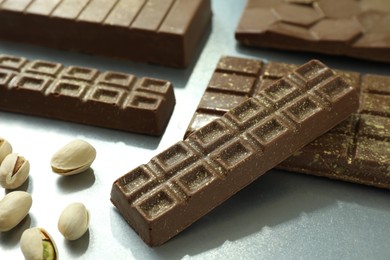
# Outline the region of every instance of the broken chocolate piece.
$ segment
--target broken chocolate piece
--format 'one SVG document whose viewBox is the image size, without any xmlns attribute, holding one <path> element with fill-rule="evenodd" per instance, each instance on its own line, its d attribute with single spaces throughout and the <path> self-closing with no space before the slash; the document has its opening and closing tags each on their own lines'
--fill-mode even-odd
<svg viewBox="0 0 390 260">
<path fill-rule="evenodd" d="M 385 0 L 374 1 L 370 0 L 315 0 L 309 1 L 299 0 L 274 0 L 270 1 L 254 0 L 248 0 L 247 5 L 243 13 L 235 34 L 237 40 L 244 45 L 288 50 L 307 51 L 338 55 L 343 55 L 377 61 L 390 62 L 390 6 L 389 1 Z"/>
<path fill-rule="evenodd" d="M 145 165 L 140 166 L 121 177 L 114 182 L 111 193 L 111 200 L 126 220 L 148 245 L 155 246 L 164 243 L 257 178 L 312 140 L 336 125 L 357 109 L 358 105 L 357 90 L 349 85 L 319 61 L 311 61 L 298 68 L 292 73 L 260 91 L 257 96 L 246 100 L 230 110 L 226 114 L 195 131 L 185 140 L 177 143 L 153 158 Z M 252 71 L 251 68 L 243 67 L 243 70 Z"/>
<path fill-rule="evenodd" d="M 194 57 L 203 36 L 211 19 L 211 7 L 210 0 L 72 0 L 24 0 L 20 1 L 10 0 L 0 1 L 0 39 L 16 41 L 63 49 L 67 49 L 102 55 L 129 59 L 142 62 L 147 62 L 176 67 L 186 67 Z"/>
<path fill-rule="evenodd" d="M 362 75 L 355 72 L 338 70 L 336 72 L 351 85 L 360 90 L 360 106 L 359 111 L 347 120 L 305 147 L 280 164 L 276 168 L 297 172 L 328 177 L 336 179 L 390 189 L 390 93 L 390 77 L 375 75 Z M 298 66 L 291 64 L 273 62 L 265 63 L 259 60 L 233 57 L 223 57 L 219 62 L 206 90 L 186 132 L 186 136 L 213 120 L 221 116 L 234 106 L 237 102 L 253 96 L 276 80 L 292 72 Z M 245 86 L 243 91 L 240 86 Z"/>
<path fill-rule="evenodd" d="M 126 131 L 155 135 L 161 135 L 164 131 L 174 108 L 175 100 L 172 84 L 168 81 L 144 77 L 137 79 L 134 75 L 108 71 L 102 73 L 95 69 L 75 66 L 64 67 L 62 64 L 39 60 L 29 61 L 20 57 L 0 55 L 0 109 L 5 111 L 14 112 L 51 118 Z"/>
</svg>

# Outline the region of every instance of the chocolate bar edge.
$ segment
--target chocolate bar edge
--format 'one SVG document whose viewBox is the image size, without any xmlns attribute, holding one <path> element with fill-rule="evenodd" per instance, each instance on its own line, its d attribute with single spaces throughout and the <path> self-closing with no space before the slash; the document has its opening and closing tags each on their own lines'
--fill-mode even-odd
<svg viewBox="0 0 390 260">
<path fill-rule="evenodd" d="M 131 30 L 121 26 L 105 24 L 105 25 L 84 21 L 72 20 L 56 17 L 50 17 L 40 14 L 23 12 L 16 10 L 8 10 L 0 8 L 0 24 L 5 25 L 0 27 L 0 39 L 12 42 L 20 42 L 34 45 L 86 53 L 122 59 L 128 59 L 137 62 L 143 62 L 177 68 L 187 68 L 195 58 L 207 33 L 207 29 L 212 19 L 211 0 L 199 0 L 194 15 L 190 23 L 184 32 L 152 32 L 147 30 L 135 29 Z M 83 34 L 79 34 L 81 29 L 93 34 L 83 42 Z M 152 39 L 153 42 L 161 42 L 152 46 L 150 43 L 141 44 L 148 39 Z M 108 40 L 96 40 L 95 36 L 101 38 Z M 143 46 L 151 46 L 153 47 L 145 49 Z M 52 28 L 47 26 L 50 21 Z M 15 33 L 21 31 L 25 31 L 25 33 Z M 136 47 L 141 45 L 142 49 Z"/>
<path fill-rule="evenodd" d="M 350 51 L 346 52 L 343 50 L 329 50 L 325 48 L 321 48 L 321 51 L 318 51 L 318 47 L 300 47 L 303 46 L 311 46 L 306 42 L 302 41 L 299 46 L 294 46 L 290 45 L 288 48 L 282 43 L 291 40 L 287 38 L 283 38 L 279 41 L 266 41 L 272 36 L 268 35 L 260 36 L 256 34 L 248 33 L 244 33 L 237 31 L 235 33 L 235 38 L 240 45 L 249 47 L 258 48 L 263 48 L 271 50 L 288 51 L 294 51 L 304 53 L 317 53 L 334 56 L 334 57 L 341 56 L 350 57 L 350 58 L 367 60 L 375 62 L 388 63 L 390 59 L 390 54 L 389 57 L 382 54 L 383 52 L 379 49 L 367 49 L 366 52 L 358 51 Z M 375 53 L 377 55 L 371 55 Z"/>
</svg>

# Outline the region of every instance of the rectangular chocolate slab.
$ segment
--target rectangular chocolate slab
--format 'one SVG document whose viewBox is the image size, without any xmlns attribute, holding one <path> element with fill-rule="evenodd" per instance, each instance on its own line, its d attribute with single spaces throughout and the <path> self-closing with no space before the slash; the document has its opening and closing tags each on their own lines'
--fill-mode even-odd
<svg viewBox="0 0 390 260">
<path fill-rule="evenodd" d="M 0 39 L 16 41 L 63 49 L 75 50 L 95 54 L 128 59 L 141 62 L 147 62 L 176 67 L 186 67 L 193 59 L 210 22 L 211 14 L 210 0 L 56 0 L 49 1 L 44 0 L 5 0 L 0 2 Z"/>
<path fill-rule="evenodd" d="M 390 189 L 390 76 L 364 75 L 354 72 L 337 70 L 336 72 L 340 75 L 351 85 L 360 90 L 360 106 L 358 112 L 341 124 L 312 142 L 280 164 L 276 168 L 297 172 L 328 177 L 341 180 Z M 186 132 L 186 136 L 216 118 L 220 117 L 239 102 L 253 96 L 273 82 L 290 73 L 297 67 L 297 65 L 274 62 L 265 63 L 260 60 L 232 57 L 224 57 L 220 60 Z"/>
<path fill-rule="evenodd" d="M 76 66 L 70 66 L 66 67 L 59 63 L 37 60 L 30 61 L 24 58 L 4 55 L 0 55 L 0 110 L 39 116 L 132 132 L 154 135 L 161 135 L 164 131 L 172 113 L 175 103 L 175 98 L 172 84 L 168 81 L 146 77 L 138 78 L 133 75 L 109 71 L 100 72 L 96 69 Z"/>
<path fill-rule="evenodd" d="M 154 157 L 145 165 L 140 166 L 122 176 L 114 182 L 111 192 L 111 200 L 125 219 L 148 245 L 153 246 L 162 244 L 180 232 L 207 213 L 309 142 L 330 129 L 349 116 L 358 106 L 358 97 L 357 90 L 349 85 L 320 62 L 313 60 L 298 68 L 293 72 L 259 92 L 257 96 L 250 98 L 234 107 L 221 117 L 193 132 L 186 140 L 178 142 Z"/>
<path fill-rule="evenodd" d="M 390 62 L 390 4 L 388 0 L 248 0 L 247 5 L 243 13 L 235 34 L 237 40 L 244 45 L 288 50 L 307 51 L 339 55 L 343 55 L 377 61 Z"/>
</svg>

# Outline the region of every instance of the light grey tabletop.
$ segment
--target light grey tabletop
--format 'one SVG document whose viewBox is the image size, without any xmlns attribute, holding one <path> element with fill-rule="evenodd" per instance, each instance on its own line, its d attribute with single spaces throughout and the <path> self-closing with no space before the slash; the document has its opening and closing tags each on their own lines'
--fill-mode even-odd
<svg viewBox="0 0 390 260">
<path fill-rule="evenodd" d="M 33 198 L 33 205 L 28 216 L 20 225 L 8 232 L 0 233 L 0 259 L 24 259 L 19 247 L 20 236 L 26 228 L 36 226 L 44 227 L 55 239 L 61 259 L 249 259 L 390 259 L 390 191 L 299 174 L 273 170 L 257 180 L 163 246 L 150 249 L 126 223 L 109 201 L 112 181 L 141 164 L 182 138 L 219 58 L 223 55 L 250 57 L 301 64 L 315 57 L 333 68 L 353 70 L 360 72 L 390 75 L 390 65 L 344 58 L 338 58 L 321 55 L 251 49 L 238 46 L 234 38 L 234 31 L 246 1 L 234 0 L 213 0 L 213 19 L 210 34 L 205 38 L 201 52 L 190 68 L 182 70 L 115 60 L 101 57 L 5 42 L 0 42 L 0 53 L 59 62 L 69 65 L 95 67 L 101 70 L 111 70 L 166 79 L 173 81 L 177 103 L 165 134 L 159 138 L 11 113 L 0 112 L 0 135 L 10 141 L 15 151 L 26 157 L 31 163 L 30 179 L 21 189 L 30 192 Z M 97 150 L 97 156 L 91 171 L 72 177 L 61 177 L 52 173 L 49 162 L 52 155 L 57 149 L 74 138 L 82 138 L 94 145 Z M 90 209 L 91 219 L 89 232 L 79 240 L 71 242 L 65 241 L 57 229 L 58 218 L 63 208 L 68 204 L 76 201 L 82 202 Z"/>
</svg>

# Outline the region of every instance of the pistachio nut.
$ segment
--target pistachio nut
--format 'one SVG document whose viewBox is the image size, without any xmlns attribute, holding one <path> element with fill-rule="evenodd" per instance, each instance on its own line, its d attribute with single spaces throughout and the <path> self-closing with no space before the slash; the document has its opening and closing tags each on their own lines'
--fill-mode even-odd
<svg viewBox="0 0 390 260">
<path fill-rule="evenodd" d="M 8 141 L 3 138 L 0 137 L 0 164 L 8 154 L 12 153 L 12 147 Z"/>
<path fill-rule="evenodd" d="M 79 238 L 88 230 L 89 224 L 89 212 L 83 203 L 72 203 L 65 208 L 62 212 L 59 219 L 58 224 L 58 229 L 64 237 L 68 240 L 75 240 Z"/>
<path fill-rule="evenodd" d="M 50 235 L 45 229 L 36 227 L 25 230 L 23 233 L 20 240 L 20 247 L 23 254 L 26 260 L 58 260 L 58 251 L 55 243 L 53 239 Z"/>
<path fill-rule="evenodd" d="M 76 139 L 63 147 L 56 152 L 53 156 L 51 160 L 51 165 L 53 172 L 62 175 L 66 176 L 75 174 L 83 172 L 89 168 L 93 162 L 96 157 L 96 150 L 92 145 L 85 141 L 78 139 Z"/>
<path fill-rule="evenodd" d="M 13 191 L 4 196 L 4 197 L 0 202 L 0 232 L 8 231 L 13 228 L 18 224 L 25 218 L 29 211 L 32 205 L 32 198 L 30 194 L 26 192 L 22 191 Z"/>
<path fill-rule="evenodd" d="M 15 153 L 10 153 L 12 154 L 7 155 L 3 161 L 0 166 L 0 184 L 3 188 L 10 189 L 14 189 L 20 186 L 25 182 L 29 175 L 30 166 L 29 161 Z"/>
</svg>

